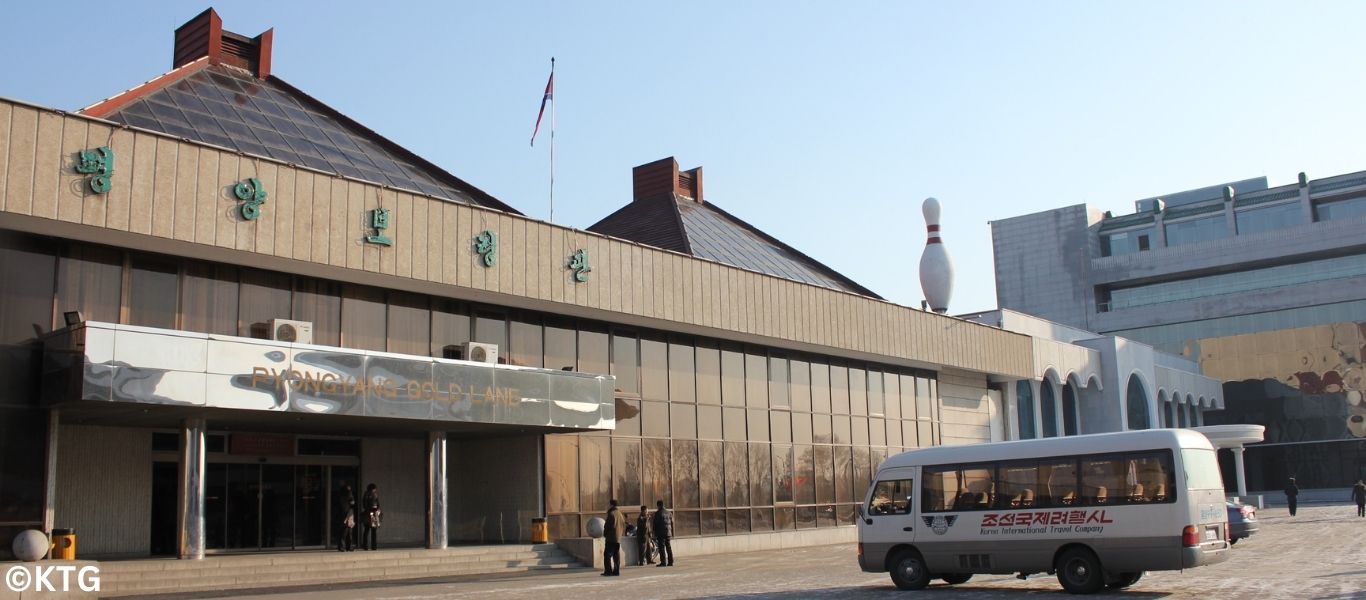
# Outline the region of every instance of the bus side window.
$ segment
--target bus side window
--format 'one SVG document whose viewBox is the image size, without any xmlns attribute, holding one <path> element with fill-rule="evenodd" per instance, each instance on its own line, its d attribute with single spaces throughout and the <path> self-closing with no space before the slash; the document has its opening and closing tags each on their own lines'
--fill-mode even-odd
<svg viewBox="0 0 1366 600">
<path fill-rule="evenodd" d="M 892 515 L 909 514 L 911 510 L 911 497 L 913 480 L 897 480 L 879 481 L 875 488 L 868 511 L 870 515 Z"/>
</svg>

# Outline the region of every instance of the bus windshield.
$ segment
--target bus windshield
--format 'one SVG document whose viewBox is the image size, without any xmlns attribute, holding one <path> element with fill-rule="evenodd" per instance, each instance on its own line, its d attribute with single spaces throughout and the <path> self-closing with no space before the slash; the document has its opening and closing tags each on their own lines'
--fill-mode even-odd
<svg viewBox="0 0 1366 600">
<path fill-rule="evenodd" d="M 1181 450 L 1186 480 L 1186 489 L 1202 490 L 1207 489 L 1223 489 L 1223 483 L 1215 452 L 1211 450 L 1186 448 Z"/>
</svg>

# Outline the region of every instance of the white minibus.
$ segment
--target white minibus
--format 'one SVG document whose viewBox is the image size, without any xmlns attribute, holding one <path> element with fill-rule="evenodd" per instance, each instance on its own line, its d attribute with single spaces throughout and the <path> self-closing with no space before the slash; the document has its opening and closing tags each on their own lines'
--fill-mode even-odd
<svg viewBox="0 0 1366 600">
<path fill-rule="evenodd" d="M 1229 550 L 1224 491 L 1214 447 L 1202 433 L 1183 429 L 1149 430 L 919 449 L 892 456 L 881 465 L 858 512 L 859 564 L 866 572 L 889 572 L 897 588 L 919 590 L 936 578 L 954 584 L 966 582 L 973 574 L 1054 573 L 1068 593 L 1093 593 L 1105 587 L 1116 589 L 1134 584 L 1145 571 L 1185 569 L 1224 561 Z"/>
</svg>

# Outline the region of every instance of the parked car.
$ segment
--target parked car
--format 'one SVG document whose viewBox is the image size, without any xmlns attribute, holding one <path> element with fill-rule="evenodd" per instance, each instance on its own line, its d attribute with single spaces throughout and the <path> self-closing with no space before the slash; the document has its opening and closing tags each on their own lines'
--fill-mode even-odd
<svg viewBox="0 0 1366 600">
<path fill-rule="evenodd" d="M 1229 534 L 1230 544 L 1234 544 L 1239 540 L 1250 536 L 1258 532 L 1259 526 L 1255 514 L 1256 510 L 1255 506 L 1239 504 L 1230 501 L 1226 503 L 1229 527 Z"/>
</svg>

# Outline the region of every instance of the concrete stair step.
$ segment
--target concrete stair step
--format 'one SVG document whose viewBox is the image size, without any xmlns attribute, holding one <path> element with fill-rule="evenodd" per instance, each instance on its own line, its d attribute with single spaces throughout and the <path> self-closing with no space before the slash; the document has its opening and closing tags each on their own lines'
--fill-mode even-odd
<svg viewBox="0 0 1366 600">
<path fill-rule="evenodd" d="M 438 570 L 444 568 L 449 569 L 469 566 L 484 569 L 507 567 L 537 567 L 577 563 L 570 555 L 540 555 L 524 554 L 497 557 L 459 558 L 389 559 L 346 562 L 331 562 L 285 566 L 220 566 L 200 570 L 182 569 L 163 571 L 141 571 L 108 569 L 101 571 L 102 580 L 110 582 L 134 581 L 151 578 L 167 581 L 191 580 L 204 577 L 229 577 L 266 576 L 277 573 L 318 572 L 365 569 L 396 569 L 417 568 Z"/>
<path fill-rule="evenodd" d="M 104 585 L 104 592 L 108 595 L 179 593 L 223 589 L 246 588 L 285 587 L 366 581 L 411 580 L 430 579 L 480 574 L 525 572 L 535 570 L 563 570 L 582 567 L 578 565 L 561 564 L 553 565 L 505 567 L 493 569 L 485 567 L 471 566 L 456 569 L 423 567 L 400 568 L 346 569 L 330 571 L 310 571 L 264 575 L 257 574 L 232 577 L 216 577 L 200 578 L 190 581 L 171 581 L 151 580 L 111 582 Z"/>
</svg>

